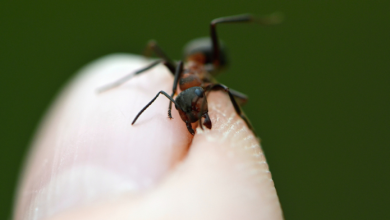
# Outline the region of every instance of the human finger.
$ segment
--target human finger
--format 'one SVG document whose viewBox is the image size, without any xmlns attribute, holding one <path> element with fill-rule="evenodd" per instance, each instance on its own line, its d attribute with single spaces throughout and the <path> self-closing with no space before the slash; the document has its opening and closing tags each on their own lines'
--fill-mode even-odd
<svg viewBox="0 0 390 220">
<path fill-rule="evenodd" d="M 198 128 L 192 144 L 185 159 L 175 166 L 162 182 L 135 199 L 127 198 L 90 206 L 55 216 L 52 220 L 77 219 L 92 219 L 96 220 L 111 219 L 157 219 L 161 220 L 170 219 L 222 219 L 226 220 L 245 219 L 265 219 L 270 220 L 283 219 L 281 208 L 271 175 L 263 153 L 257 139 L 234 110 L 226 94 L 220 92 L 209 94 L 209 111 L 213 125 L 212 129 L 203 131 Z"/>
<path fill-rule="evenodd" d="M 135 125 L 131 125 L 133 118 L 160 90 L 172 91 L 173 76 L 161 65 L 136 76 L 121 86 L 102 93 L 97 93 L 98 88 L 109 83 L 146 65 L 151 62 L 138 56 L 122 55 L 107 56 L 89 65 L 81 70 L 79 75 L 68 85 L 57 99 L 46 116 L 33 143 L 19 187 L 14 215 L 16 219 L 41 219 L 74 207 L 79 207 L 101 199 L 113 198 L 117 196 L 139 192 L 154 185 L 162 179 L 170 169 L 184 157 L 192 139 L 176 110 L 172 111 L 174 119 L 170 121 L 167 117 L 168 98 L 160 97 L 144 112 Z"/>
</svg>

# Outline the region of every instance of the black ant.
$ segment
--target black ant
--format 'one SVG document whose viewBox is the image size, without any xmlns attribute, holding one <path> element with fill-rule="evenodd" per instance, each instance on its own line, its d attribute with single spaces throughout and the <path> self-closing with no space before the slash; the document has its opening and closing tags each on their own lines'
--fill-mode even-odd
<svg viewBox="0 0 390 220">
<path fill-rule="evenodd" d="M 280 22 L 280 16 L 276 15 L 267 16 L 260 19 L 248 14 L 249 15 L 241 15 L 218 18 L 211 21 L 210 28 L 210 38 L 202 38 L 196 39 L 190 42 L 185 46 L 184 53 L 186 60 L 185 69 L 182 60 L 176 65 L 163 51 L 154 41 L 150 41 L 145 51 L 145 55 L 153 52 L 162 60 L 158 60 L 139 70 L 132 74 L 128 75 L 98 90 L 101 92 L 120 85 L 135 75 L 142 73 L 152 68 L 162 62 L 170 71 L 175 76 L 171 96 L 162 90 L 141 110 L 133 120 L 132 125 L 136 122 L 138 118 L 157 98 L 161 93 L 170 100 L 168 111 L 168 117 L 172 119 L 171 110 L 173 102 L 182 119 L 186 124 L 188 130 L 193 136 L 195 133 L 191 124 L 198 121 L 201 128 L 203 129 L 201 118 L 205 118 L 203 124 L 206 128 L 211 129 L 212 123 L 208 114 L 207 95 L 210 91 L 222 90 L 228 94 L 231 101 L 237 114 L 245 121 L 249 128 L 253 129 L 248 120 L 241 110 L 236 99 L 241 103 L 245 103 L 248 99 L 246 95 L 228 88 L 224 85 L 216 82 L 213 77 L 220 70 L 227 65 L 226 53 L 224 45 L 219 42 L 216 31 L 216 25 L 223 23 L 259 23 L 265 25 L 276 24 Z M 173 98 L 176 93 L 178 83 L 181 91 L 174 100 Z"/>
</svg>

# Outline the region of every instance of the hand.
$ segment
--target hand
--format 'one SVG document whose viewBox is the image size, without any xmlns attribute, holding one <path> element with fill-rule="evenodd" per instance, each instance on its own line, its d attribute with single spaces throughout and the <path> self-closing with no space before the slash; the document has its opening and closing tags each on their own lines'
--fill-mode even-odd
<svg viewBox="0 0 390 220">
<path fill-rule="evenodd" d="M 172 75 L 161 65 L 145 73 L 135 76 L 123 85 L 99 94 L 97 89 L 151 62 L 137 56 L 123 55 L 112 55 L 101 59 L 86 67 L 60 95 L 46 117 L 34 141 L 19 188 L 14 215 L 15 219 L 153 219 L 269 219 L 282 219 L 282 212 L 270 173 L 262 151 L 256 138 L 241 119 L 235 112 L 227 95 L 222 92 L 213 92 L 208 96 L 209 112 L 213 126 L 211 130 L 196 130 L 195 136 L 191 135 L 175 109 L 172 110 L 174 120 L 167 117 L 168 99 L 162 95 L 141 115 L 136 124 L 131 125 L 133 118 L 161 89 L 170 93 L 173 81 Z"/>
</svg>

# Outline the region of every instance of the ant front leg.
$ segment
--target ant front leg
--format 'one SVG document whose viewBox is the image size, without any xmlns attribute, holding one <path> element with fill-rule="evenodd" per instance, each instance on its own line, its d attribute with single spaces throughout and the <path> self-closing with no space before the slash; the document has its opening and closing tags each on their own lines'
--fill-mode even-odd
<svg viewBox="0 0 390 220">
<path fill-rule="evenodd" d="M 239 105 L 242 106 L 247 103 L 248 99 L 247 95 L 246 95 L 242 93 L 237 91 L 230 88 L 229 89 L 230 93 L 234 96 Z"/>
<path fill-rule="evenodd" d="M 195 131 L 194 131 L 190 122 L 187 121 L 185 122 L 188 130 L 192 135 L 195 135 Z"/>
<path fill-rule="evenodd" d="M 214 85 L 210 85 L 207 89 L 209 91 L 213 91 L 222 90 L 228 93 L 230 99 L 236 112 L 245 122 L 249 128 L 253 131 L 253 127 L 250 122 L 249 120 L 243 112 L 238 104 L 235 99 L 235 95 L 242 94 L 242 95 L 244 94 L 235 91 L 236 93 L 237 94 L 233 95 L 229 88 L 226 86 L 222 84 L 212 84 Z"/>
<path fill-rule="evenodd" d="M 164 63 L 170 71 L 175 77 L 174 83 L 173 86 L 173 90 L 171 96 L 172 98 L 176 93 L 178 79 L 180 79 L 181 74 L 183 70 L 183 64 L 176 66 L 174 63 L 166 54 L 157 43 L 156 41 L 152 40 L 150 40 L 147 45 L 147 46 L 144 51 L 144 56 L 149 57 L 150 57 L 152 52 L 154 52 L 157 56 L 165 61 Z M 172 102 L 169 103 L 168 112 L 168 118 L 172 119 L 171 111 L 172 107 Z M 180 70 L 178 74 L 177 71 Z"/>
<path fill-rule="evenodd" d="M 136 122 L 139 117 L 153 102 L 157 99 L 160 94 L 162 94 L 166 97 L 172 102 L 182 111 L 183 111 L 177 104 L 175 100 L 165 92 L 164 91 L 160 91 L 142 110 L 141 108 L 141 111 L 137 114 L 132 123 L 132 125 Z"/>
<path fill-rule="evenodd" d="M 177 67 L 175 72 L 175 76 L 173 84 L 171 97 L 173 97 L 176 92 L 177 88 L 178 81 L 180 78 L 183 71 L 183 61 L 180 61 Z M 172 102 L 169 103 L 168 113 L 168 117 L 171 119 L 173 118 L 171 114 L 172 104 Z"/>
</svg>

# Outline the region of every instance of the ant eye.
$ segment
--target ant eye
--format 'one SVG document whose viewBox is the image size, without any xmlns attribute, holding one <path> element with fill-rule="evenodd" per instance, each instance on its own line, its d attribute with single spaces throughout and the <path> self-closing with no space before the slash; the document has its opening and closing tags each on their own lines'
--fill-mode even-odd
<svg viewBox="0 0 390 220">
<path fill-rule="evenodd" d="M 195 89 L 195 94 L 200 97 L 203 97 L 203 91 L 202 91 L 199 89 Z"/>
</svg>

